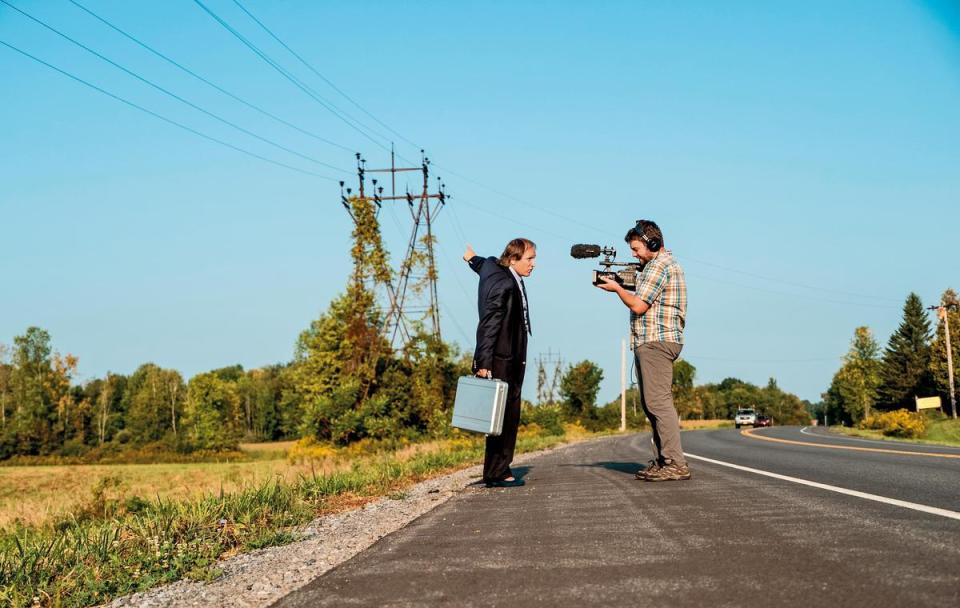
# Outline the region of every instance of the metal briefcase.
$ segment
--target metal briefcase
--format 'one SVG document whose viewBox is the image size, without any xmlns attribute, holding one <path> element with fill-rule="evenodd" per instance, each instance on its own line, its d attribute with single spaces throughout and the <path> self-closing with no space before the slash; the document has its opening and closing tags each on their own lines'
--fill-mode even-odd
<svg viewBox="0 0 960 608">
<path fill-rule="evenodd" d="M 453 411 L 452 426 L 461 429 L 496 436 L 501 434 L 502 429 L 508 384 L 501 380 L 480 378 L 472 376 L 459 377 Z"/>
</svg>

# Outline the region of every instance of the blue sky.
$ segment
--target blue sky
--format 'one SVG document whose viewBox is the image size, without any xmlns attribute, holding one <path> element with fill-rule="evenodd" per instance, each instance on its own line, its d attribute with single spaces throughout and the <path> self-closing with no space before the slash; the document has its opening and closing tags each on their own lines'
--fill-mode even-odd
<svg viewBox="0 0 960 608">
<path fill-rule="evenodd" d="M 698 383 L 735 376 L 761 385 L 774 376 L 783 388 L 815 401 L 828 385 L 857 326 L 868 325 L 884 345 L 911 290 L 931 305 L 947 287 L 960 288 L 955 237 L 960 221 L 960 10 L 952 2 L 554 2 L 416 3 L 241 0 L 246 7 L 349 97 L 406 139 L 396 137 L 302 66 L 228 0 L 203 2 L 329 101 L 383 135 L 369 136 L 412 160 L 425 148 L 454 198 L 436 219 L 443 335 L 472 350 L 476 278 L 460 260 L 465 238 L 483 254 L 496 255 L 508 239 L 521 234 L 539 243 L 538 267 L 528 285 L 534 328 L 529 360 L 551 349 L 569 363 L 590 358 L 606 370 L 601 400 L 613 399 L 619 389 L 619 344 L 627 329 L 627 312 L 614 297 L 588 285 L 592 263 L 569 258 L 569 246 L 580 241 L 614 245 L 626 257 L 622 236 L 636 218 L 655 219 L 687 272 L 690 298 L 684 356 L 696 366 Z M 9 343 L 32 324 L 50 330 L 56 349 L 79 355 L 81 381 L 152 361 L 188 375 L 237 362 L 249 368 L 291 359 L 296 336 L 342 289 L 349 271 L 349 218 L 339 204 L 338 178 L 352 182 L 353 154 L 292 130 L 235 102 L 153 56 L 65 0 L 8 2 L 189 101 L 291 150 L 347 172 L 339 172 L 252 138 L 156 91 L 0 4 L 0 40 L 172 120 L 262 156 L 332 178 L 333 182 L 248 157 L 141 113 L 0 45 L 0 342 Z M 190 0 L 159 3 L 77 0 L 100 16 L 233 93 L 306 130 L 364 154 L 371 167 L 390 162 L 386 152 L 278 75 Z M 397 262 L 408 238 L 403 207 L 382 213 L 384 237 Z M 535 375 L 526 381 L 525 396 L 535 394 Z"/>
</svg>

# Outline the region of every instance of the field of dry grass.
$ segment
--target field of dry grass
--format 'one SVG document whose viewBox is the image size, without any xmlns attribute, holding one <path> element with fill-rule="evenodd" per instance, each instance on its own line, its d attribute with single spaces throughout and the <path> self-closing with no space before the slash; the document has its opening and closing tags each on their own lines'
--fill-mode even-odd
<svg viewBox="0 0 960 608">
<path fill-rule="evenodd" d="M 107 498 L 138 496 L 144 498 L 194 498 L 223 490 L 230 491 L 278 477 L 291 482 L 301 474 L 310 474 L 310 466 L 301 464 L 293 465 L 288 463 L 285 455 L 294 442 L 261 444 L 246 444 L 240 447 L 252 456 L 248 462 L 101 465 L 27 466 L 0 467 L 0 529 L 8 528 L 17 523 L 28 526 L 38 525 L 74 511 L 91 500 L 93 489 L 104 480 L 116 480 L 107 491 Z"/>
<path fill-rule="evenodd" d="M 696 420 L 681 420 L 681 430 L 697 430 L 723 428 L 733 428 L 734 424 L 733 420 L 721 419 Z"/>
<path fill-rule="evenodd" d="M 353 448 L 327 458 L 311 453 L 312 458 L 293 461 L 287 456 L 298 453 L 293 441 L 241 444 L 241 450 L 250 457 L 248 461 L 228 462 L 89 465 L 0 466 L 0 530 L 8 530 L 17 525 L 36 527 L 77 512 L 92 501 L 95 488 L 102 488 L 106 499 L 124 500 L 134 496 L 149 500 L 158 498 L 188 500 L 224 491 L 231 492 L 255 486 L 274 478 L 292 484 L 301 477 L 347 469 L 363 453 Z M 423 453 L 446 449 L 446 442 L 424 442 L 397 449 L 392 456 L 402 462 Z M 731 426 L 733 422 L 726 420 L 682 421 L 683 429 L 701 429 Z M 568 425 L 567 440 L 575 440 L 588 435 L 580 427 Z"/>
<path fill-rule="evenodd" d="M 33 605 L 79 608 L 101 604 L 111 598 L 187 577 L 206 581 L 218 575 L 217 560 L 227 555 L 291 542 L 295 530 L 319 514 L 336 512 L 404 491 L 412 483 L 480 462 L 483 452 L 482 436 L 454 433 L 449 438 L 419 443 L 355 443 L 342 449 L 307 441 L 294 445 L 258 444 L 245 446 L 245 462 L 132 465 L 93 465 L 0 467 L 0 513 L 9 529 L 0 530 L 0 606 L 26 607 Z M 568 423 L 561 434 L 546 434 L 536 424 L 522 430 L 517 444 L 519 454 L 601 435 Z"/>
</svg>

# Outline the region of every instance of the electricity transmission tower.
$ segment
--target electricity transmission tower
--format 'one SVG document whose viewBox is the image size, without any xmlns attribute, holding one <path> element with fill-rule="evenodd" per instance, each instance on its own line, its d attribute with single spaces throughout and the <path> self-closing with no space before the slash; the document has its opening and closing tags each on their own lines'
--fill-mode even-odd
<svg viewBox="0 0 960 608">
<path fill-rule="evenodd" d="M 445 184 L 437 177 L 437 191 L 429 192 L 430 162 L 421 149 L 421 165 L 417 167 L 397 167 L 392 149 L 390 168 L 366 169 L 366 160 L 357 153 L 358 197 L 374 202 L 378 213 L 384 202 L 405 201 L 412 221 L 406 252 L 393 281 L 384 286 L 386 291 L 385 312 L 382 333 L 394 349 L 403 348 L 420 329 L 440 340 L 439 304 L 437 294 L 437 273 L 435 261 L 433 221 L 450 197 L 445 191 Z M 406 172 L 422 172 L 422 190 L 418 193 L 405 192 L 399 196 L 396 192 L 396 174 Z M 372 194 L 367 194 L 366 173 L 390 173 L 391 195 L 383 196 L 383 187 L 376 178 L 371 178 Z M 349 197 L 353 195 L 350 187 L 343 192 L 344 182 L 341 181 L 341 200 L 350 213 Z"/>
<path fill-rule="evenodd" d="M 548 349 L 546 356 L 542 353 L 539 354 L 537 361 L 538 374 L 537 381 L 537 394 L 538 404 L 547 405 L 551 405 L 557 402 L 558 398 L 559 383 L 562 375 L 562 368 L 563 362 L 559 352 L 555 353 Z M 553 364 L 552 370 L 548 371 L 548 366 Z"/>
</svg>

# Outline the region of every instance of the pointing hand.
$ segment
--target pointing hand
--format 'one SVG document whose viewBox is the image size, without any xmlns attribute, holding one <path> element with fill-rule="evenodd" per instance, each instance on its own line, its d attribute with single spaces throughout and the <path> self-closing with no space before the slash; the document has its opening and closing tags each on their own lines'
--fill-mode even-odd
<svg viewBox="0 0 960 608">
<path fill-rule="evenodd" d="M 463 256 L 464 261 L 470 262 L 468 261 L 477 255 L 471 246 L 471 245 L 467 244 L 465 252 Z"/>
</svg>

